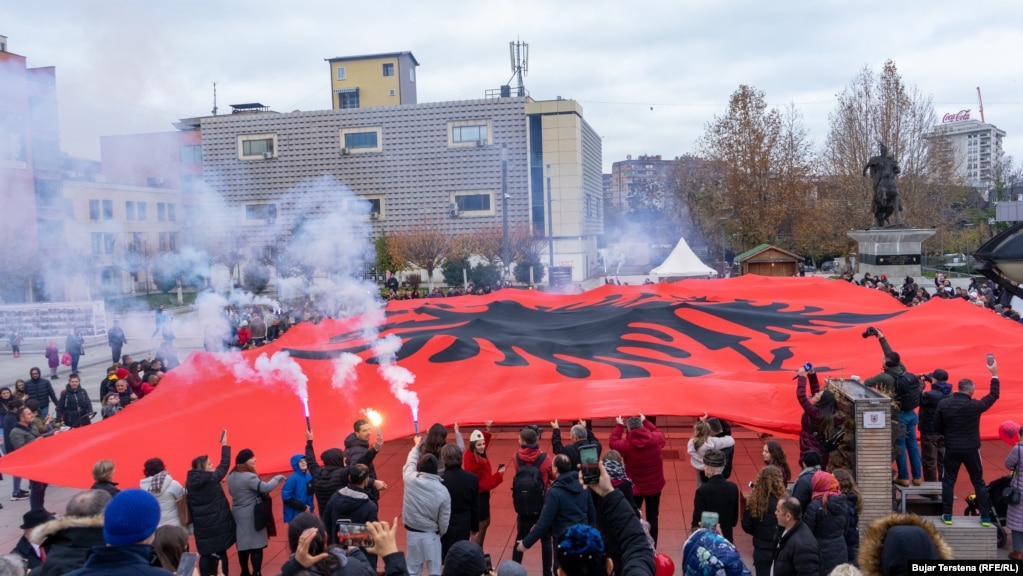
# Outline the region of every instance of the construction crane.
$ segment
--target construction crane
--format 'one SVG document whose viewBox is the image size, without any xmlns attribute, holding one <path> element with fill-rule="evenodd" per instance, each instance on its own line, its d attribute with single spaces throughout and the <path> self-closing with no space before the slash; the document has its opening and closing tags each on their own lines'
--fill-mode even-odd
<svg viewBox="0 0 1023 576">
<path fill-rule="evenodd" d="M 978 97 L 979 105 L 979 111 L 982 123 L 986 123 L 984 118 L 984 114 L 983 103 L 981 93 L 981 89 L 979 86 L 976 88 Z"/>
</svg>

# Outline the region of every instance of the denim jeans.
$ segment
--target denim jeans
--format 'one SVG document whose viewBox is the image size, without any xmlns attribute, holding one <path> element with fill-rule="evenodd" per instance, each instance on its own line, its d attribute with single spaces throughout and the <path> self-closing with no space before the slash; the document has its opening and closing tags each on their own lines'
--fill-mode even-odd
<svg viewBox="0 0 1023 576">
<path fill-rule="evenodd" d="M 915 410 L 900 411 L 899 420 L 906 432 L 903 437 L 894 439 L 894 445 L 896 449 L 896 458 L 897 474 L 899 479 L 909 479 L 911 471 L 913 479 L 920 479 L 922 475 L 921 457 L 917 437 L 917 428 L 919 417 Z M 907 471 L 906 455 L 908 451 L 910 470 Z"/>
</svg>

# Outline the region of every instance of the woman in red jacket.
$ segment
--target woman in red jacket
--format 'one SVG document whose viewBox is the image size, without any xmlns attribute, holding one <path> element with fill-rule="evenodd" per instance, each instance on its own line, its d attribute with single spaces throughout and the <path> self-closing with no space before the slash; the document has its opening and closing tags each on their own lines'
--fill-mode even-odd
<svg viewBox="0 0 1023 576">
<path fill-rule="evenodd" d="M 665 435 L 641 414 L 627 419 L 627 423 L 620 415 L 616 420 L 616 425 L 611 434 L 609 443 L 610 449 L 620 452 L 625 462 L 625 466 L 633 483 L 634 500 L 637 508 L 645 505 L 645 517 L 650 526 L 650 535 L 656 544 L 658 533 L 659 504 L 662 491 L 666 483 L 663 468 L 663 460 L 662 451 L 665 445 Z M 623 438 L 627 427 L 628 432 Z"/>
<path fill-rule="evenodd" d="M 490 521 L 490 492 L 503 482 L 504 463 L 499 465 L 496 472 L 492 471 L 491 462 L 487 459 L 486 450 L 491 442 L 492 436 L 490 432 L 492 421 L 485 421 L 485 431 L 475 430 L 471 433 L 469 441 L 469 449 L 464 452 L 463 459 L 463 469 L 477 475 L 479 479 L 479 530 L 471 540 L 482 548 Z"/>
</svg>

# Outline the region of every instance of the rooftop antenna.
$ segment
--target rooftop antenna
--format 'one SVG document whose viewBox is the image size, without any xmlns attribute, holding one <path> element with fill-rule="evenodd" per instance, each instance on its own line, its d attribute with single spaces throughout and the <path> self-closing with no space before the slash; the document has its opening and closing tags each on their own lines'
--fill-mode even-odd
<svg viewBox="0 0 1023 576">
<path fill-rule="evenodd" d="M 510 54 L 511 66 L 513 74 L 512 79 L 518 78 L 517 86 L 518 86 L 517 96 L 522 97 L 526 96 L 523 78 L 528 72 L 528 44 L 519 40 L 510 42 Z"/>
<path fill-rule="evenodd" d="M 216 83 L 215 81 L 211 84 L 213 84 L 213 102 L 212 115 L 215 116 L 217 115 L 217 110 L 218 110 L 217 106 L 216 87 Z"/>
<path fill-rule="evenodd" d="M 986 123 L 984 116 L 983 104 L 982 99 L 981 93 L 981 89 L 978 85 L 977 90 L 979 105 L 979 111 L 981 118 L 981 123 Z"/>
</svg>

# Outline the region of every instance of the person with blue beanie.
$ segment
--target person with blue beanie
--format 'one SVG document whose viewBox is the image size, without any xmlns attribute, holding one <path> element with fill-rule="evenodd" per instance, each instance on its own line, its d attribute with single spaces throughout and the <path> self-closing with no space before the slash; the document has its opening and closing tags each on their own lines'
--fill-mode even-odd
<svg viewBox="0 0 1023 576">
<path fill-rule="evenodd" d="M 161 514 L 159 502 L 151 493 L 138 489 L 128 489 L 117 494 L 104 509 L 103 534 L 107 546 L 94 548 L 83 567 L 68 574 L 68 576 L 102 576 L 161 575 L 166 576 L 167 572 L 161 568 L 149 566 L 153 551 L 152 545 Z"/>
</svg>

